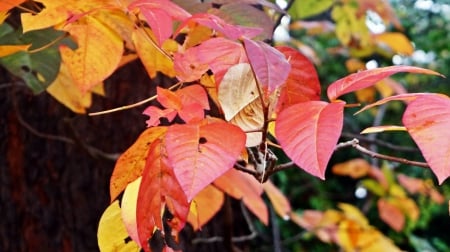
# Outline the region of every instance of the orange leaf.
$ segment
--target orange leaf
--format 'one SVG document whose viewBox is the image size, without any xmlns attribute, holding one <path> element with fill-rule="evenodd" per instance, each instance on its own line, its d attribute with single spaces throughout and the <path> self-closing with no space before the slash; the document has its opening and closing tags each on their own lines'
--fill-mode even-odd
<svg viewBox="0 0 450 252">
<path fill-rule="evenodd" d="M 393 229 L 398 232 L 399 232 L 404 229 L 405 221 L 405 217 L 402 211 L 396 206 L 381 198 L 382 199 L 379 199 L 377 204 L 378 208 L 378 211 L 381 219 Z"/>
<path fill-rule="evenodd" d="M 191 206 L 191 210 L 188 216 L 188 221 L 193 227 L 194 231 L 198 230 L 204 225 L 213 217 L 215 216 L 222 206 L 224 202 L 224 196 L 223 192 L 219 190 L 215 187 L 209 184 L 208 186 L 198 193 L 192 201 Z"/>
<path fill-rule="evenodd" d="M 332 167 L 332 172 L 337 175 L 345 176 L 346 175 L 351 177 L 355 179 L 363 177 L 367 175 L 371 169 L 371 165 L 364 159 L 359 158 L 357 159 L 353 159 L 346 162 L 337 164 Z"/>
<path fill-rule="evenodd" d="M 150 144 L 157 139 L 161 137 L 166 133 L 167 129 L 166 127 L 153 127 L 145 130 L 138 138 L 133 145 L 128 148 L 119 158 L 117 161 L 112 174 L 110 182 L 110 190 L 111 202 L 125 189 L 128 184 L 136 179 L 141 176 L 145 166 L 146 159 Z"/>
<path fill-rule="evenodd" d="M 137 205 L 137 226 L 139 238 L 141 244 L 148 244 L 148 239 L 152 236 L 154 226 L 163 231 L 162 215 L 166 202 L 170 200 L 169 208 L 174 217 L 170 222 L 176 222 L 177 232 L 182 229 L 186 221 L 189 210 L 189 204 L 182 189 L 175 176 L 174 172 L 167 159 L 164 147 L 160 139 L 156 139 L 150 146 L 142 179 L 138 194 Z M 144 250 L 148 251 L 145 245 Z"/>
<path fill-rule="evenodd" d="M 289 220 L 291 211 L 291 207 L 289 201 L 286 197 L 271 181 L 266 181 L 263 185 L 264 190 L 273 206 L 275 211 L 279 216 L 285 220 Z"/>
<path fill-rule="evenodd" d="M 449 132 L 450 124 L 450 100 L 448 96 L 433 94 L 418 97 L 408 105 L 402 120 L 409 133 L 417 144 L 426 160 L 433 172 L 437 177 L 440 185 L 447 178 L 450 176 L 450 136 Z"/>
<path fill-rule="evenodd" d="M 119 35 L 100 21 L 87 15 L 84 19 L 85 23 L 78 23 L 70 24 L 66 29 L 75 39 L 78 45 L 77 49 L 73 51 L 67 47 L 61 47 L 60 49 L 63 62 L 66 64 L 73 79 L 81 91 L 85 92 L 89 90 L 96 84 L 101 82 L 114 72 L 121 60 L 123 52 L 123 42 Z"/>
<path fill-rule="evenodd" d="M 343 124 L 343 114 L 344 102 L 328 103 L 321 101 L 310 101 L 293 105 L 282 111 L 278 116 L 276 120 L 275 130 L 277 138 L 282 148 L 289 157 L 302 169 L 315 176 L 325 180 L 325 170 L 339 138 Z"/>
<path fill-rule="evenodd" d="M 8 0 L 0 2 L 0 11 L 7 11 L 19 5 L 25 1 L 26 0 Z"/>
<path fill-rule="evenodd" d="M 31 44 L 27 45 L 0 45 L 0 57 L 4 57 L 21 51 L 27 51 Z M 0 23 L 1 25 L 1 21 Z"/>
<path fill-rule="evenodd" d="M 207 119 L 199 123 L 195 124 L 177 125 L 170 126 L 165 138 L 165 142 L 168 154 L 168 158 L 178 180 L 189 202 L 194 198 L 197 193 L 224 173 L 231 168 L 239 156 L 245 144 L 245 134 L 241 129 L 233 125 L 223 122 L 214 122 L 206 125 Z"/>
<path fill-rule="evenodd" d="M 232 197 L 236 199 L 242 200 L 247 207 L 252 213 L 256 215 L 263 224 L 268 225 L 268 211 L 266 206 L 261 196 L 263 189 L 261 184 L 256 181 L 254 177 L 246 173 L 243 173 L 233 169 L 231 169 L 223 175 L 214 181 L 214 185 Z"/>
<path fill-rule="evenodd" d="M 366 70 L 351 74 L 334 82 L 328 87 L 327 92 L 328 98 L 332 101 L 345 94 L 364 88 L 369 87 L 373 85 L 377 82 L 396 73 L 403 72 L 418 73 L 425 74 L 438 75 L 442 76 L 442 75 L 434 71 L 422 68 L 409 66 L 389 66 L 391 67 L 376 68 L 374 69 Z"/>
<path fill-rule="evenodd" d="M 181 98 L 172 91 L 168 89 L 162 88 L 158 86 L 157 89 L 157 99 L 160 104 L 166 108 L 173 109 L 179 111 L 182 107 Z"/>
</svg>

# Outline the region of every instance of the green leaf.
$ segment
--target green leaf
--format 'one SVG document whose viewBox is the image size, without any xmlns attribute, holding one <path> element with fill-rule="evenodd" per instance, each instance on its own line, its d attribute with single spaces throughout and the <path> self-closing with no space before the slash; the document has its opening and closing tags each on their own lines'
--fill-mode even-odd
<svg viewBox="0 0 450 252">
<path fill-rule="evenodd" d="M 293 19 L 302 19 L 316 15 L 321 13 L 325 11 L 331 7 L 334 1 L 332 0 L 302 0 L 300 1 L 294 1 L 293 5 L 291 7 L 288 12 Z"/>
</svg>

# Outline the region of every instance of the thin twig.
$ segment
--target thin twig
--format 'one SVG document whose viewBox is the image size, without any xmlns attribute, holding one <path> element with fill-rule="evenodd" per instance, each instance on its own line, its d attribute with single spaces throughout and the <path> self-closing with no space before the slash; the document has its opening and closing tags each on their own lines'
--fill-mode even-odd
<svg viewBox="0 0 450 252">
<path fill-rule="evenodd" d="M 377 139 L 372 139 L 368 137 L 362 135 L 350 133 L 348 132 L 343 132 L 340 136 L 347 138 L 356 138 L 361 142 L 372 143 L 378 145 L 378 146 L 388 148 L 396 151 L 405 152 L 415 152 L 417 153 L 421 151 L 418 148 L 402 146 L 396 145 Z"/>
</svg>

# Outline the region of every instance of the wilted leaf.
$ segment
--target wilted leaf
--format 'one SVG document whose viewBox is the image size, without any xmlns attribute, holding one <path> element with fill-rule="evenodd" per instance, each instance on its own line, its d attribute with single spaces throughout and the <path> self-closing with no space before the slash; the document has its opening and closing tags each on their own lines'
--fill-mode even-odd
<svg viewBox="0 0 450 252">
<path fill-rule="evenodd" d="M 256 146 L 260 144 L 262 140 L 262 132 L 253 132 L 259 130 L 263 127 L 264 123 L 264 117 L 262 105 L 260 100 L 256 99 L 241 110 L 230 120 L 231 123 L 240 127 L 244 131 L 250 131 L 246 133 L 246 147 L 251 147 Z"/>
<path fill-rule="evenodd" d="M 366 176 L 369 172 L 371 168 L 371 166 L 366 160 L 361 158 L 356 158 L 358 159 L 353 159 L 343 163 L 335 164 L 332 168 L 332 172 L 337 175 L 345 176 L 349 176 L 355 179 L 357 179 Z"/>
<path fill-rule="evenodd" d="M 228 170 L 232 168 L 235 161 L 236 161 L 245 145 L 245 135 L 242 130 L 235 126 L 224 122 L 215 122 L 208 124 L 204 121 L 196 124 L 176 125 L 170 126 L 165 138 L 168 158 L 171 166 L 173 166 L 176 177 L 180 183 L 189 202 L 194 198 L 197 193 Z"/>
<path fill-rule="evenodd" d="M 136 179 L 141 176 L 145 166 L 147 155 L 149 148 L 150 144 L 155 140 L 161 137 L 166 133 L 167 129 L 166 127 L 153 127 L 145 130 L 138 138 L 133 145 L 128 148 L 119 158 L 117 161 L 112 174 L 110 184 L 110 190 L 111 202 L 125 189 L 128 184 Z"/>
<path fill-rule="evenodd" d="M 263 224 L 268 225 L 268 210 L 266 205 L 264 201 L 261 196 L 263 189 L 262 185 L 258 182 L 255 178 L 248 174 L 240 172 L 234 169 L 230 169 L 224 174 L 220 177 L 215 180 L 214 185 L 235 199 L 242 200 L 247 207 L 254 215 L 258 217 Z"/>
<path fill-rule="evenodd" d="M 320 100 L 320 94 L 321 88 L 317 73 L 313 64 L 309 60 L 309 59 L 295 49 L 284 46 L 279 46 L 275 48 L 283 53 L 291 66 L 291 70 L 285 83 L 281 88 L 280 97 L 277 106 L 277 111 L 281 111 L 291 105 L 312 100 Z"/>
<path fill-rule="evenodd" d="M 286 197 L 271 181 L 266 181 L 263 185 L 264 190 L 268 197 L 275 211 L 279 216 L 285 220 L 289 220 L 290 219 L 291 211 L 292 210 L 289 201 Z"/>
<path fill-rule="evenodd" d="M 343 123 L 343 110 L 345 103 L 341 102 L 337 103 L 328 103 L 320 101 L 311 101 L 293 105 L 282 111 L 277 117 L 275 128 L 277 138 L 282 148 L 285 152 L 300 168 L 317 177 L 324 179 L 326 167 L 336 145 L 342 129 Z"/>
<path fill-rule="evenodd" d="M 364 88 L 374 85 L 378 81 L 379 81 L 396 73 L 403 72 L 418 73 L 436 75 L 442 75 L 434 71 L 422 68 L 409 66 L 391 66 L 387 67 L 366 70 L 351 74 L 334 82 L 328 87 L 327 92 L 328 98 L 332 101 L 345 94 Z"/>
<path fill-rule="evenodd" d="M 450 136 L 449 132 L 450 122 L 450 100 L 447 96 L 435 94 L 431 94 L 418 97 L 408 104 L 407 108 L 403 116 L 403 123 L 414 140 L 420 149 L 425 159 L 434 173 L 437 177 L 440 185 L 450 176 Z"/>
<path fill-rule="evenodd" d="M 98 227 L 97 238 L 100 251 L 105 252 L 115 251 L 118 252 L 129 252 L 133 251 L 137 252 L 140 251 L 140 248 L 134 241 L 126 239 L 129 237 L 127 232 L 122 221 L 121 215 L 121 211 L 118 200 L 116 200 L 106 209 L 101 218 Z"/>
<path fill-rule="evenodd" d="M 253 71 L 255 74 L 259 84 L 264 87 L 268 87 L 269 93 L 275 90 L 283 84 L 286 80 L 291 70 L 291 66 L 282 53 L 274 48 L 263 42 L 259 41 L 255 41 L 245 38 L 243 39 L 244 45 L 247 55 L 249 61 Z"/>
<path fill-rule="evenodd" d="M 208 185 L 208 186 L 199 192 L 191 202 L 191 210 L 188 216 L 188 221 L 193 227 L 194 231 L 198 230 L 204 225 L 213 217 L 214 217 L 221 208 L 224 202 L 224 193 L 212 185 Z"/>
<path fill-rule="evenodd" d="M 137 225 L 140 243 L 147 244 L 148 239 L 152 236 L 154 227 L 164 231 L 163 227 L 162 214 L 167 201 L 170 201 L 169 210 L 172 206 L 171 212 L 176 220 L 179 232 L 186 222 L 189 211 L 189 204 L 183 191 L 174 173 L 173 169 L 170 165 L 163 145 L 161 139 L 156 139 L 149 148 L 148 155 L 146 161 L 145 168 L 142 174 L 142 180 L 139 189 L 137 204 Z M 167 134 L 169 134 L 170 129 Z"/>
</svg>

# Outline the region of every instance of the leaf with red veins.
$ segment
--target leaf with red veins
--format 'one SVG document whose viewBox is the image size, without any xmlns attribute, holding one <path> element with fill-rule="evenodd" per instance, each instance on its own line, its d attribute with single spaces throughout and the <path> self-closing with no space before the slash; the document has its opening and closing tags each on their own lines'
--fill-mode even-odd
<svg viewBox="0 0 450 252">
<path fill-rule="evenodd" d="M 275 48 L 283 53 L 288 60 L 291 66 L 291 70 L 286 81 L 282 87 L 281 86 L 280 97 L 277 106 L 277 110 L 278 112 L 292 105 L 303 102 L 313 100 L 320 100 L 320 96 L 321 88 L 318 76 L 315 68 L 308 58 L 295 49 L 284 46 L 279 46 Z"/>
<path fill-rule="evenodd" d="M 176 93 L 171 91 L 168 89 L 157 87 L 157 99 L 160 104 L 166 108 L 168 108 L 173 109 L 179 111 L 182 107 L 182 103 L 180 98 Z"/>
<path fill-rule="evenodd" d="M 171 1 L 167 0 L 136 0 L 131 3 L 127 8 L 131 11 L 137 8 L 139 8 L 144 17 L 154 33 L 158 43 L 161 46 L 163 42 L 171 36 L 173 31 L 173 19 L 180 21 L 183 21 L 189 18 L 192 15 Z"/>
<path fill-rule="evenodd" d="M 177 111 L 173 109 L 169 108 L 167 109 L 163 109 L 163 110 L 157 107 L 153 106 L 149 106 L 144 110 L 143 114 L 148 116 L 151 118 L 146 121 L 147 125 L 147 127 L 151 127 L 159 125 L 161 123 L 160 120 L 162 118 L 166 118 L 170 122 L 174 119 L 177 114 Z"/>
<path fill-rule="evenodd" d="M 141 244 L 148 244 L 148 239 L 153 235 L 153 226 L 163 231 L 162 215 L 164 208 L 169 199 L 173 210 L 172 215 L 177 219 L 179 232 L 186 222 L 189 211 L 189 204 L 177 179 L 172 168 L 169 164 L 162 141 L 158 139 L 151 144 L 148 154 L 145 168 L 142 175 L 142 180 L 139 189 L 137 204 L 137 226 L 139 238 Z M 149 251 L 148 247 L 144 246 L 145 251 Z"/>
<path fill-rule="evenodd" d="M 259 41 L 255 41 L 245 38 L 243 39 L 244 45 L 247 55 L 249 61 L 260 85 L 264 87 L 268 87 L 269 93 L 275 90 L 283 84 L 287 79 L 291 69 L 291 66 L 282 53 L 269 45 L 263 42 Z"/>
<path fill-rule="evenodd" d="M 441 94 L 429 94 L 419 96 L 408 104 L 402 120 L 409 133 L 415 141 L 434 174 L 436 175 L 440 185 L 450 176 L 450 133 L 448 129 L 450 128 L 450 98 Z"/>
<path fill-rule="evenodd" d="M 325 172 L 329 161 L 340 136 L 343 125 L 343 110 L 345 103 L 341 102 L 329 103 L 321 101 L 310 101 L 293 105 L 280 112 L 276 120 L 275 128 L 277 139 L 285 153 L 302 169 L 315 176 L 325 180 Z"/>
<path fill-rule="evenodd" d="M 207 119 L 200 123 L 170 126 L 165 138 L 167 153 L 170 165 L 174 167 L 174 172 L 189 202 L 197 195 L 197 193 L 228 170 L 231 169 L 245 146 L 245 134 L 239 127 L 223 122 L 214 122 L 206 125 Z"/>
<path fill-rule="evenodd" d="M 250 27 L 246 27 L 235 25 L 230 24 L 225 21 L 217 16 L 212 14 L 206 13 L 199 13 L 193 15 L 183 23 L 179 26 L 175 34 L 176 35 L 187 26 L 194 22 L 199 24 L 210 28 L 230 39 L 235 40 L 240 38 L 244 36 L 250 38 L 252 38 L 258 35 L 262 32 L 261 28 Z"/>
<path fill-rule="evenodd" d="M 379 81 L 394 74 L 401 72 L 417 73 L 444 76 L 434 71 L 422 68 L 409 66 L 388 66 L 390 67 L 385 67 L 366 70 L 351 74 L 334 82 L 328 87 L 327 92 L 328 97 L 330 101 L 334 101 L 339 97 L 345 94 L 374 85 Z"/>
</svg>

